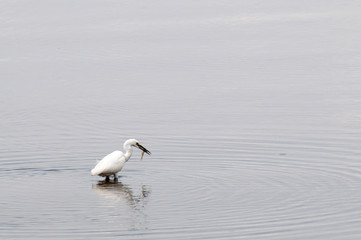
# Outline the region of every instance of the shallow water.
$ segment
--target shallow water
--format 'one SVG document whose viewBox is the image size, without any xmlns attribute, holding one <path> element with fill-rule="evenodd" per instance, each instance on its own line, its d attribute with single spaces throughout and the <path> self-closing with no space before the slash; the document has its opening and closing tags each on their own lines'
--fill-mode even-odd
<svg viewBox="0 0 361 240">
<path fill-rule="evenodd" d="M 284 1 L 185 1 L 174 3 L 167 1 L 80 1 L 76 3 L 63 1 L 38 1 L 37 5 L 26 1 L 1 1 L 1 43 L 0 142 L 0 239 L 9 239 L 168 239 L 359 239 L 361 235 L 361 149 L 360 107 L 361 98 L 360 37 L 361 29 L 360 4 L 356 1 L 333 3 L 327 1 L 291 3 Z M 136 138 L 153 153 L 140 161 L 141 151 L 136 151 L 121 173 L 118 183 L 104 183 L 102 178 L 90 176 L 90 169 L 107 153 L 120 148 L 127 138 Z"/>
</svg>

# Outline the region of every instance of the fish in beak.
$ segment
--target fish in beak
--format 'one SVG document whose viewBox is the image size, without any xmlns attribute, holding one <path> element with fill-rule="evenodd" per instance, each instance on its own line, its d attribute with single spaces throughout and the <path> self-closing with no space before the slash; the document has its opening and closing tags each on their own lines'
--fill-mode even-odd
<svg viewBox="0 0 361 240">
<path fill-rule="evenodd" d="M 141 161 L 144 155 L 144 153 L 148 153 L 146 154 L 151 155 L 151 152 L 144 147 L 140 144 L 137 142 L 136 145 L 136 147 L 143 151 L 141 157 Z"/>
</svg>

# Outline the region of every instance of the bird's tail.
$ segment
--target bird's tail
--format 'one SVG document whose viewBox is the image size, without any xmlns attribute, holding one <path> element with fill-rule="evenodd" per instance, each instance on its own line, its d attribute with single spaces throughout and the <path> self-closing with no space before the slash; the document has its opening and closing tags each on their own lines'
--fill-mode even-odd
<svg viewBox="0 0 361 240">
<path fill-rule="evenodd" d="M 99 174 L 99 168 L 98 170 L 96 165 L 91 171 L 91 175 L 94 176 Z M 101 161 L 97 160 L 97 164 Z"/>
</svg>

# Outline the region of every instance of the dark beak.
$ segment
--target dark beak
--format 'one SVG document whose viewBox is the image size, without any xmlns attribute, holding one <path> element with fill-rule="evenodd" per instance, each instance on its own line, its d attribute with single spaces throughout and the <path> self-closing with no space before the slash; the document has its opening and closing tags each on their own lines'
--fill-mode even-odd
<svg viewBox="0 0 361 240">
<path fill-rule="evenodd" d="M 151 155 L 151 152 L 144 147 L 138 143 L 136 143 L 137 147 L 141 150 L 149 155 Z"/>
</svg>

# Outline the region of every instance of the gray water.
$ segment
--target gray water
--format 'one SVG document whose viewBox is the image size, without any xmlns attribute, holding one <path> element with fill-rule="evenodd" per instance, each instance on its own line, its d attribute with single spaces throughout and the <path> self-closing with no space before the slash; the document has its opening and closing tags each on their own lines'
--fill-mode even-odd
<svg viewBox="0 0 361 240">
<path fill-rule="evenodd" d="M 55 0 L 24 1 L 2 0 L 0 4 L 0 113 L 0 208 L 0 239 L 360 239 L 361 235 L 361 93 L 361 5 L 359 1 L 234 1 L 170 1 L 166 0 L 144 1 L 79 1 Z M 90 171 L 101 158 L 116 149 L 122 150 L 123 142 L 129 138 L 137 139 L 153 153 L 140 161 L 141 151 L 136 151 L 120 173 L 119 183 L 104 184 L 101 177 L 90 177 Z"/>
</svg>

